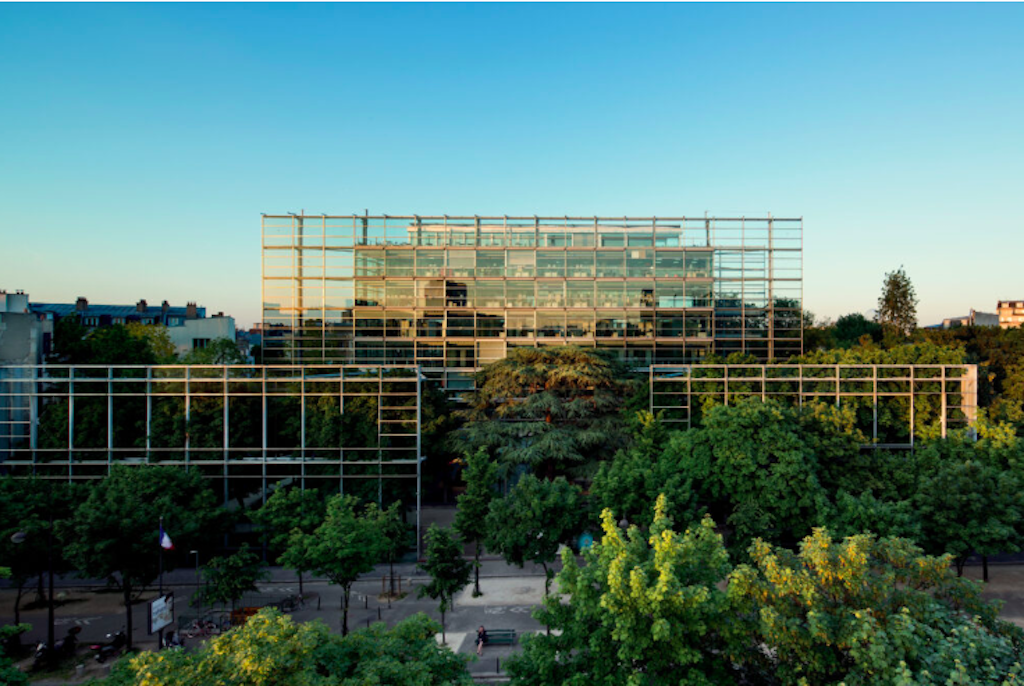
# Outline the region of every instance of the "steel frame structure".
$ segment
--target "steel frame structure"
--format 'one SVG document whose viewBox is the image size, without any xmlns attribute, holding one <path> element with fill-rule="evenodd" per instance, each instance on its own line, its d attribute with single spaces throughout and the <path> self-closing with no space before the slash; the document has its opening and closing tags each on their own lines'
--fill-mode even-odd
<svg viewBox="0 0 1024 686">
<path fill-rule="evenodd" d="M 871 439 L 870 448 L 913 449 L 920 422 L 936 424 L 943 438 L 951 428 L 973 426 L 977 418 L 978 396 L 978 365 L 958 364 L 871 365 L 867 364 L 782 364 L 773 365 L 652 365 L 649 370 L 649 406 L 652 413 L 661 415 L 665 423 L 691 426 L 699 402 L 706 398 L 725 404 L 744 398 L 776 399 L 802 406 L 807 402 L 824 401 L 839 406 L 847 404 L 870 411 L 870 421 L 859 426 Z M 884 441 L 880 426 L 879 413 L 886 410 L 906 417 L 906 441 Z"/>
<path fill-rule="evenodd" d="M 423 376 L 417 366 L 344 365 L 320 366 L 269 365 L 265 366 L 187 365 L 145 366 L 41 365 L 0 367 L 0 467 L 9 474 L 71 480 L 104 478 L 114 465 L 162 464 L 198 470 L 207 477 L 223 480 L 224 500 L 229 501 L 229 482 L 259 482 L 260 498 L 266 498 L 269 484 L 283 480 L 302 486 L 336 480 L 339 493 L 350 479 L 377 479 L 377 498 L 382 501 L 385 479 L 415 480 L 417 542 L 420 534 L 421 488 L 421 408 Z M 361 402 L 363 419 L 368 411 L 376 415 L 360 425 L 359 440 L 339 427 L 347 408 Z M 40 420 L 48 412 L 66 424 L 61 436 L 40 440 Z M 115 424 L 135 420 L 128 435 L 116 435 Z M 87 424 L 93 435 L 89 445 L 75 439 Z M 316 441 L 315 430 L 332 431 L 330 439 Z M 279 437 L 290 432 L 295 440 L 282 442 Z M 104 445 L 96 445 L 96 435 L 102 436 Z"/>
<path fill-rule="evenodd" d="M 802 353 L 802 219 L 771 217 L 579 217 L 300 215 L 262 215 L 263 348 L 266 361 L 329 363 L 416 363 L 448 389 L 468 388 L 473 370 L 505 356 L 509 347 L 573 344 L 614 349 L 634 366 L 697 361 L 709 353 L 747 352 L 765 360 Z"/>
</svg>

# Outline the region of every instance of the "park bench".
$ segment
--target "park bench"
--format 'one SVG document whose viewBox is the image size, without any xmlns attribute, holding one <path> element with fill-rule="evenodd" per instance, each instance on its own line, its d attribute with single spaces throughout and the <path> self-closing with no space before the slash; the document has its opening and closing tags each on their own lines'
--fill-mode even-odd
<svg viewBox="0 0 1024 686">
<path fill-rule="evenodd" d="M 487 630 L 487 642 L 484 646 L 491 645 L 511 645 L 515 643 L 516 639 L 516 631 L 511 629 L 498 629 L 490 630 Z"/>
</svg>

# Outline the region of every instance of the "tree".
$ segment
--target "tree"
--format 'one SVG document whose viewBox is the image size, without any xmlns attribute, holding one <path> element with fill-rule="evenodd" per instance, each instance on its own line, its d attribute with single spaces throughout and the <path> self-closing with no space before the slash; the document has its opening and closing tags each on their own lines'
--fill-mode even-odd
<svg viewBox="0 0 1024 686">
<path fill-rule="evenodd" d="M 467 658 L 436 644 L 434 637 L 438 625 L 421 613 L 404 620 L 389 630 L 381 622 L 343 637 L 332 634 L 320 620 L 298 623 L 276 610 L 264 609 L 249 619 L 244 626 L 211 639 L 196 650 L 184 651 L 143 652 L 117 663 L 105 685 L 114 686 L 363 686 L 370 684 L 387 684 L 391 686 L 470 686 L 474 681 L 466 669 Z"/>
<path fill-rule="evenodd" d="M 549 482 L 528 474 L 521 478 L 508 495 L 492 501 L 486 520 L 487 536 L 485 542 L 487 549 L 501 554 L 507 562 L 522 568 L 527 560 L 541 565 L 545 572 L 545 595 L 547 595 L 553 571 L 547 566 L 556 560 L 559 546 L 568 541 L 577 530 L 581 521 L 581 490 L 561 477 Z"/>
<path fill-rule="evenodd" d="M 758 398 L 749 398 L 727 406 L 719 405 L 707 408 L 703 427 L 675 435 L 666 448 L 681 471 L 681 475 L 699 487 L 700 502 L 708 508 L 712 516 L 732 527 L 730 547 L 738 552 L 745 550 L 751 540 L 758 536 L 785 543 L 797 541 L 823 520 L 831 506 L 828 492 L 820 481 L 821 462 L 846 456 L 834 446 L 830 449 L 838 454 L 828 454 L 820 448 L 831 443 L 831 430 L 802 416 L 802 410 L 785 406 L 771 400 L 763 402 Z M 857 452 L 856 441 L 840 442 Z"/>
<path fill-rule="evenodd" d="M 996 684 L 1019 675 L 1023 631 L 997 618 L 998 606 L 982 601 L 976 584 L 951 576 L 948 557 L 927 557 L 907 539 L 878 539 L 870 535 L 855 535 L 836 543 L 825 529 L 817 529 L 801 543 L 798 554 L 757 541 L 751 547 L 752 566 L 740 565 L 730 576 L 728 594 L 747 639 L 734 645 L 730 658 L 747 672 L 751 681 L 786 684 L 934 684 Z"/>
<path fill-rule="evenodd" d="M 999 459 L 1000 448 L 984 443 L 976 444 L 968 438 L 956 434 L 947 439 L 932 441 L 917 453 L 918 484 L 913 500 L 922 528 L 921 546 L 928 552 L 935 554 L 950 553 L 960 576 L 968 558 L 974 553 L 984 556 L 1020 550 L 1024 531 L 1024 486 L 1019 469 L 1014 469 Z"/>
<path fill-rule="evenodd" d="M 249 550 L 248 544 L 243 544 L 234 555 L 226 557 L 216 557 L 208 561 L 201 573 L 206 585 L 193 601 L 206 605 L 221 604 L 229 604 L 234 611 L 236 603 L 248 592 L 258 592 L 257 582 L 268 579 L 270 575 L 261 559 Z"/>
<path fill-rule="evenodd" d="M 832 328 L 832 333 L 838 347 L 848 348 L 858 344 L 864 336 L 869 336 L 874 343 L 880 343 L 882 339 L 882 327 L 879 323 L 869 320 L 862 313 L 851 313 L 838 318 Z M 808 347 L 809 351 L 814 349 Z"/>
<path fill-rule="evenodd" d="M 466 456 L 467 467 L 463 475 L 466 483 L 466 491 L 457 498 L 457 508 L 454 526 L 463 539 L 474 544 L 474 586 L 473 597 L 482 596 L 479 584 L 480 554 L 483 542 L 487 535 L 487 516 L 491 502 L 494 500 L 498 471 L 497 465 L 489 458 L 485 449 L 481 448 Z"/>
<path fill-rule="evenodd" d="M 307 568 L 327 578 L 330 584 L 341 586 L 343 593 L 342 636 L 348 633 L 348 616 L 351 587 L 361 574 L 371 571 L 381 557 L 382 545 L 378 529 L 379 510 L 375 504 L 368 505 L 361 516 L 356 510 L 358 499 L 352 496 L 343 496 L 339 494 L 329 499 L 325 518 L 312 534 L 307 534 L 297 529 L 293 530 L 289 539 L 289 550 L 283 558 L 283 563 L 293 569 L 297 559 Z"/>
<path fill-rule="evenodd" d="M 445 642 L 445 613 L 454 606 L 454 595 L 469 584 L 471 565 L 462 556 L 463 550 L 461 541 L 454 537 L 448 528 L 441 528 L 432 523 L 426 534 L 425 560 L 418 568 L 430 575 L 430 582 L 418 590 L 418 597 L 428 597 L 439 602 L 439 608 L 441 616 L 442 642 Z"/>
<path fill-rule="evenodd" d="M 60 540 L 49 540 L 49 529 L 51 517 L 56 525 L 69 519 L 76 505 L 80 487 L 72 484 L 34 479 L 18 479 L 7 477 L 0 479 L 0 558 L 9 568 L 9 577 L 17 589 L 14 606 L 14 624 L 20 624 L 20 603 L 25 587 L 32 578 L 36 579 L 36 601 L 41 603 L 45 602 L 44 577 L 50 566 L 51 553 L 55 572 L 61 574 L 69 570 Z M 11 537 L 20 532 L 24 534 L 15 543 Z"/>
<path fill-rule="evenodd" d="M 630 448 L 619 452 L 610 462 L 602 463 L 590 487 L 590 499 L 594 510 L 599 513 L 605 509 L 611 509 L 629 522 L 645 527 L 650 525 L 654 514 L 650 506 L 661 493 L 665 495 L 670 509 L 666 514 L 681 525 L 699 521 L 701 513 L 696 500 L 697 491 L 684 466 L 677 461 L 685 452 L 665 449 L 670 439 L 670 433 L 662 422 L 648 411 L 637 412 L 639 431 Z"/>
<path fill-rule="evenodd" d="M 145 324 L 137 322 L 132 322 L 125 325 L 127 331 L 133 338 L 145 340 L 159 364 L 167 364 L 176 361 L 177 355 L 176 347 L 171 340 L 166 326 Z"/>
<path fill-rule="evenodd" d="M 918 302 L 913 285 L 901 266 L 898 270 L 886 274 L 882 292 L 878 300 L 876 321 L 890 332 L 906 337 L 912 334 L 917 325 L 916 314 L 916 306 Z"/>
<path fill-rule="evenodd" d="M 199 472 L 159 466 L 127 466 L 114 464 L 108 477 L 95 483 L 86 498 L 77 508 L 73 517 L 63 526 L 66 554 L 80 572 L 94 578 L 107 578 L 121 589 L 125 606 L 128 647 L 132 647 L 132 599 L 134 590 L 155 580 L 159 571 L 159 521 L 164 517 L 164 530 L 182 547 L 197 545 L 202 539 L 217 535 L 220 512 L 216 507 L 214 495 Z M 173 568 L 175 556 L 164 556 L 165 569 Z"/>
<path fill-rule="evenodd" d="M 409 526 L 403 519 L 403 506 L 400 501 L 396 501 L 386 509 L 380 511 L 380 517 L 378 525 L 378 531 L 380 535 L 383 559 L 388 562 L 390 583 L 389 593 L 392 598 L 396 596 L 395 585 L 394 563 L 409 546 L 412 539 L 412 532 Z"/>
<path fill-rule="evenodd" d="M 16 646 L 20 644 L 20 635 L 30 629 L 29 624 L 17 624 L 0 626 L 0 684 L 7 686 L 28 686 L 30 682 L 27 675 L 17 668 L 6 654 L 7 648 L 12 645 Z"/>
<path fill-rule="evenodd" d="M 269 546 L 277 555 L 278 563 L 296 571 L 298 576 L 300 595 L 303 595 L 303 573 L 312 569 L 303 557 L 301 547 L 288 547 L 292 532 L 297 530 L 304 534 L 311 534 L 324 520 L 326 513 L 326 505 L 323 497 L 319 491 L 296 488 L 282 488 L 278 487 L 259 509 L 251 513 L 251 519 L 267 537 Z"/>
<path fill-rule="evenodd" d="M 567 346 L 544 348 L 517 348 L 510 350 L 506 358 L 488 365 L 477 376 L 477 390 L 472 396 L 469 409 L 461 414 L 468 422 L 452 436 L 461 453 L 473 452 L 482 447 L 507 465 L 527 464 L 536 467 L 546 465 L 550 474 L 558 466 L 567 467 L 612 454 L 626 443 L 618 411 L 635 386 L 626 365 L 602 350 Z"/>
<path fill-rule="evenodd" d="M 205 365 L 236 365 L 245 364 L 247 360 L 234 340 L 227 338 L 219 338 L 212 341 L 203 348 L 195 348 L 184 355 L 182 360 L 184 364 Z"/>
<path fill-rule="evenodd" d="M 612 509 L 601 512 L 603 537 L 582 553 L 586 565 L 580 567 L 569 549 L 562 552 L 563 568 L 557 579 L 568 599 L 548 598 L 536 617 L 557 631 L 524 639 L 523 653 L 506 663 L 514 685 L 527 686 L 610 684 L 665 686 L 681 684 L 725 684 L 735 682 L 728 656 L 726 630 L 731 619 L 726 594 L 719 587 L 730 571 L 727 554 L 710 518 L 681 534 L 673 530 L 665 497 L 658 496 L 648 538 L 634 525 L 625 533 L 617 527 Z"/>
</svg>

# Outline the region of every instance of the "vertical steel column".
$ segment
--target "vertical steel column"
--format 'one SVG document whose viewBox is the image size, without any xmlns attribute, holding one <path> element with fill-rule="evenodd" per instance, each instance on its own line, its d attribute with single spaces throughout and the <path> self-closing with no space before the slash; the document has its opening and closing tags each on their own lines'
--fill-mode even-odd
<svg viewBox="0 0 1024 686">
<path fill-rule="evenodd" d="M 107 376 L 107 460 L 108 474 L 109 476 L 113 461 L 113 366 L 107 366 Z"/>
<path fill-rule="evenodd" d="M 145 439 L 146 459 L 147 463 L 152 462 L 152 443 L 151 445 L 152 437 L 152 376 L 153 366 L 147 366 L 146 371 L 146 414 L 145 427 L 146 435 Z"/>
<path fill-rule="evenodd" d="M 261 489 L 262 499 L 265 504 L 267 497 L 267 491 L 266 470 L 268 447 L 268 409 L 267 386 L 267 374 L 268 368 L 265 366 L 261 368 L 261 387 L 262 391 L 261 396 L 261 411 L 262 415 L 261 430 Z"/>
<path fill-rule="evenodd" d="M 946 377 L 946 366 L 944 363 L 941 367 L 940 385 L 941 407 L 941 438 L 947 438 L 947 412 Z"/>
<path fill-rule="evenodd" d="M 75 367 L 69 367 L 68 406 L 68 473 L 70 481 L 73 474 L 73 470 L 74 458 L 73 454 L 74 450 L 74 424 L 75 406 L 74 402 L 75 394 Z M 36 474 L 35 463 L 33 465 L 33 474 Z"/>
<path fill-rule="evenodd" d="M 190 377 L 191 367 L 186 365 L 185 370 L 184 388 L 185 392 L 184 402 L 185 416 L 185 443 L 184 447 L 186 472 L 190 471 L 190 412 L 191 408 L 190 397 Z"/>
<path fill-rule="evenodd" d="M 873 431 L 872 433 L 873 443 L 877 443 L 878 435 L 878 365 L 872 365 L 872 375 L 873 389 L 872 393 L 873 405 Z"/>
<path fill-rule="evenodd" d="M 421 438 L 422 404 L 422 374 L 421 369 L 417 364 L 415 368 L 416 378 L 416 391 L 417 395 L 416 404 L 416 549 L 417 559 L 421 558 L 421 551 L 422 528 L 421 524 L 422 488 L 422 464 L 425 457 L 421 454 L 422 446 Z"/>
<path fill-rule="evenodd" d="M 29 394 L 29 443 L 33 464 L 37 459 L 38 437 L 38 427 L 39 415 L 38 411 L 39 395 L 39 383 L 38 378 L 40 370 L 38 366 L 33 366 L 30 373 L 30 386 L 31 390 Z M 10 388 L 8 385 L 4 390 L 9 392 Z M 6 402 L 9 404 L 11 402 L 9 398 Z"/>
<path fill-rule="evenodd" d="M 230 440 L 229 435 L 230 431 L 229 394 L 229 368 L 226 364 L 223 368 L 223 411 L 222 454 L 223 492 L 225 508 L 229 500 L 229 489 L 228 485 L 229 473 Z"/>
<path fill-rule="evenodd" d="M 910 415 L 909 419 L 910 423 L 910 444 L 911 450 L 913 450 L 915 441 L 915 427 L 916 423 L 915 404 L 915 365 L 909 366 L 910 372 L 909 386 L 910 394 L 909 404 L 910 410 Z"/>
<path fill-rule="evenodd" d="M 383 367 L 378 367 L 378 398 L 377 403 L 378 407 L 377 420 L 377 452 L 378 474 L 378 505 L 383 507 L 382 496 L 383 484 L 382 453 L 383 433 L 383 404 L 384 400 L 383 383 Z"/>
<path fill-rule="evenodd" d="M 339 494 L 344 494 L 344 486 L 345 464 L 346 455 L 345 448 L 346 438 L 344 434 L 344 427 L 341 423 L 339 431 Z M 342 367 L 339 371 L 339 413 L 338 422 L 342 422 L 345 411 L 346 398 L 345 383 L 345 371 L 346 367 Z"/>
</svg>

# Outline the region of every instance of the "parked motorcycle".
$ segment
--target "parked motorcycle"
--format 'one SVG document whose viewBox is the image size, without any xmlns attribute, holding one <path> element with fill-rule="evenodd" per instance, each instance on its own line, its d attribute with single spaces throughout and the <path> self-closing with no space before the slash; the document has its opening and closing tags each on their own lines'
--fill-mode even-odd
<svg viewBox="0 0 1024 686">
<path fill-rule="evenodd" d="M 127 643 L 127 638 L 123 629 L 114 634 L 106 634 L 107 642 L 99 644 L 94 644 L 89 647 L 94 651 L 97 662 L 102 663 L 107 659 L 120 653 Z"/>
<path fill-rule="evenodd" d="M 33 668 L 37 668 L 50 661 L 55 660 L 74 655 L 78 645 L 77 635 L 82 629 L 78 626 L 74 626 L 69 629 L 65 637 L 56 641 L 51 652 L 47 642 L 39 642 L 36 647 Z"/>
</svg>

